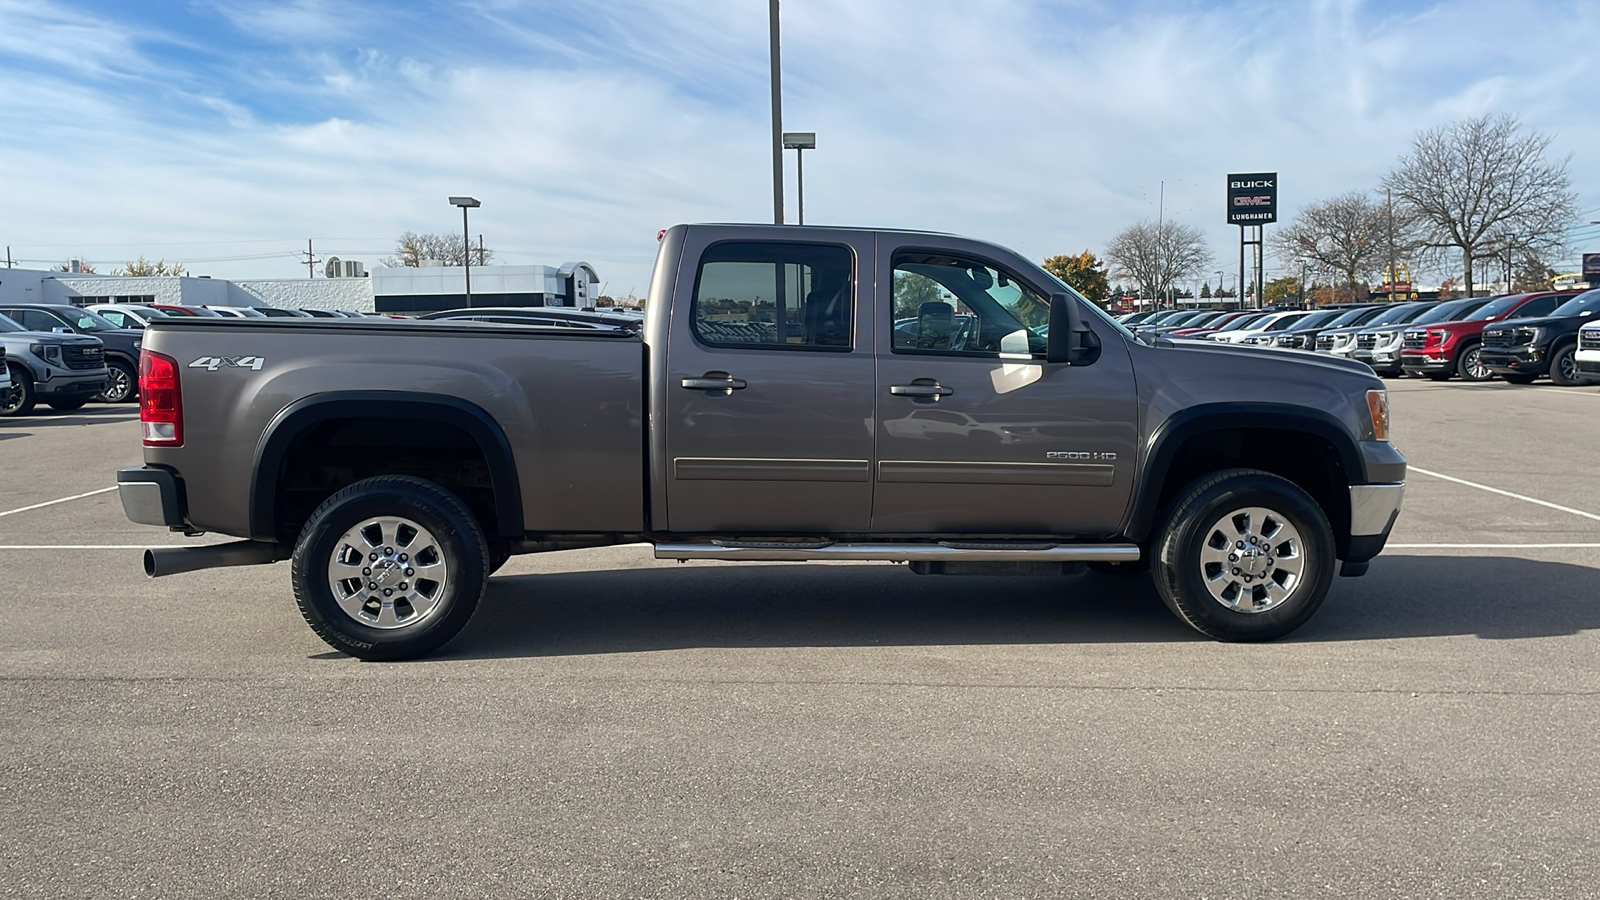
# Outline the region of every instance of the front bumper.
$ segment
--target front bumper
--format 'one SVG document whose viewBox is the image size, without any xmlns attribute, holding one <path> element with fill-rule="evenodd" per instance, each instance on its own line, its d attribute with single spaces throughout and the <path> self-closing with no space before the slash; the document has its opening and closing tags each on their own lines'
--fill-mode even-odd
<svg viewBox="0 0 1600 900">
<path fill-rule="evenodd" d="M 1342 574 L 1357 575 L 1364 573 L 1368 562 L 1382 552 L 1403 505 L 1404 483 L 1354 485 L 1350 486 L 1351 522 L 1349 545 L 1343 556 Z"/>
<path fill-rule="evenodd" d="M 1479 361 L 1490 370 L 1498 374 L 1512 374 L 1516 373 L 1543 374 L 1548 370 L 1549 361 L 1542 349 L 1531 345 L 1521 345 L 1512 347 L 1484 347 L 1479 352 Z"/>
<path fill-rule="evenodd" d="M 1401 353 L 1401 367 L 1408 373 L 1412 372 L 1430 374 L 1452 371 L 1454 367 L 1451 354 L 1444 354 L 1438 358 L 1429 356 L 1425 352 Z"/>
<path fill-rule="evenodd" d="M 52 397 L 57 398 L 99 394 L 110 387 L 109 373 L 103 370 L 87 376 L 54 374 L 47 380 L 42 379 L 35 382 L 35 389 L 41 398 Z"/>
<path fill-rule="evenodd" d="M 141 524 L 180 527 L 186 524 L 186 499 L 181 478 L 169 469 L 147 466 L 122 467 L 117 471 L 118 493 L 128 520 Z"/>
<path fill-rule="evenodd" d="M 1378 373 L 1399 374 L 1402 370 L 1400 350 L 1396 349 L 1376 348 L 1378 349 L 1357 349 L 1352 354 L 1352 358 L 1364 363 Z"/>
</svg>

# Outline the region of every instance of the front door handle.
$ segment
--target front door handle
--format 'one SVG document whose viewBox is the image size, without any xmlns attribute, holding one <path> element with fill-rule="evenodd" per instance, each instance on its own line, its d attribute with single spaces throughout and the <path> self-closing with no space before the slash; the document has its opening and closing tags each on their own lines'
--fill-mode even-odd
<svg viewBox="0 0 1600 900">
<path fill-rule="evenodd" d="M 721 391 L 725 393 L 746 388 L 747 384 L 746 380 L 731 377 L 728 373 L 715 371 L 706 373 L 703 377 L 686 377 L 680 380 L 681 386 L 686 389 L 708 391 Z"/>
<path fill-rule="evenodd" d="M 942 386 L 937 381 L 928 382 L 920 381 L 912 384 L 890 386 L 890 393 L 893 395 L 920 398 L 935 398 L 952 395 L 955 390 Z"/>
</svg>

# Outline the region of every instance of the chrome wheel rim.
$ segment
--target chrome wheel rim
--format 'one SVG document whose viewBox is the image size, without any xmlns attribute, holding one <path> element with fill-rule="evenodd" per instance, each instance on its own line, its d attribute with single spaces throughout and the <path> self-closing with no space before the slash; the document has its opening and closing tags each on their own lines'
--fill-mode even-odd
<svg viewBox="0 0 1600 900">
<path fill-rule="evenodd" d="M 131 388 L 131 380 L 127 372 L 116 366 L 109 366 L 110 384 L 106 391 L 101 395 L 107 402 L 120 402 L 128 398 Z"/>
<path fill-rule="evenodd" d="M 1563 379 L 1567 381 L 1575 381 L 1578 376 L 1577 362 L 1573 353 L 1566 353 L 1558 360 L 1559 372 Z"/>
<path fill-rule="evenodd" d="M 1200 575 L 1211 597 L 1226 609 L 1247 614 L 1259 614 L 1278 608 L 1297 593 L 1303 580 L 1306 557 L 1304 539 L 1289 519 L 1276 511 L 1261 507 L 1246 507 L 1221 515 L 1206 529 L 1199 560 Z"/>
<path fill-rule="evenodd" d="M 426 528 L 404 517 L 369 517 L 345 532 L 336 542 L 327 566 L 327 578 L 334 600 L 348 617 L 368 627 L 386 630 L 410 628 L 425 622 L 438 607 L 448 586 L 449 571 L 440 544 Z"/>
<path fill-rule="evenodd" d="M 1487 380 L 1491 374 L 1486 365 L 1481 362 L 1481 354 L 1479 349 L 1475 348 L 1468 351 L 1465 361 L 1465 369 L 1468 377 L 1474 380 Z"/>
</svg>

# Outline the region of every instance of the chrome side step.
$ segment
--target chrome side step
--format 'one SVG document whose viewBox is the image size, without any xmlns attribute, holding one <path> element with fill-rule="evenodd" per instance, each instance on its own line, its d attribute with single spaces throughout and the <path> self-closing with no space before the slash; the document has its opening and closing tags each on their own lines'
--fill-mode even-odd
<svg viewBox="0 0 1600 900">
<path fill-rule="evenodd" d="M 1136 544 L 1051 544 L 993 541 L 956 541 L 933 543 L 808 543 L 713 541 L 700 543 L 660 543 L 655 545 L 655 558 L 660 559 L 759 561 L 798 561 L 853 560 L 907 562 L 919 561 L 1004 562 L 1137 562 L 1141 555 Z"/>
</svg>

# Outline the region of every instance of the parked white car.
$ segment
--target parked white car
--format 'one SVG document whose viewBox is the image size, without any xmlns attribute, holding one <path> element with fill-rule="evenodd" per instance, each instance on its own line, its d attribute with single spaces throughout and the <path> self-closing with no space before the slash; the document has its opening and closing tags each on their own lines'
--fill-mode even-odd
<svg viewBox="0 0 1600 900">
<path fill-rule="evenodd" d="M 1600 378 L 1600 322 L 1593 322 L 1580 328 L 1578 336 L 1578 350 L 1574 356 L 1579 374 L 1593 378 Z"/>
<path fill-rule="evenodd" d="M 92 304 L 86 308 L 122 328 L 141 330 L 147 326 L 151 320 L 168 316 L 159 310 L 137 304 Z"/>
<path fill-rule="evenodd" d="M 1207 335 L 1209 340 L 1232 343 L 1248 343 L 1249 339 L 1261 335 L 1272 337 L 1274 332 L 1287 330 L 1295 322 L 1310 314 L 1310 310 L 1292 310 L 1270 314 L 1250 322 L 1246 327 L 1217 332 Z"/>
</svg>

